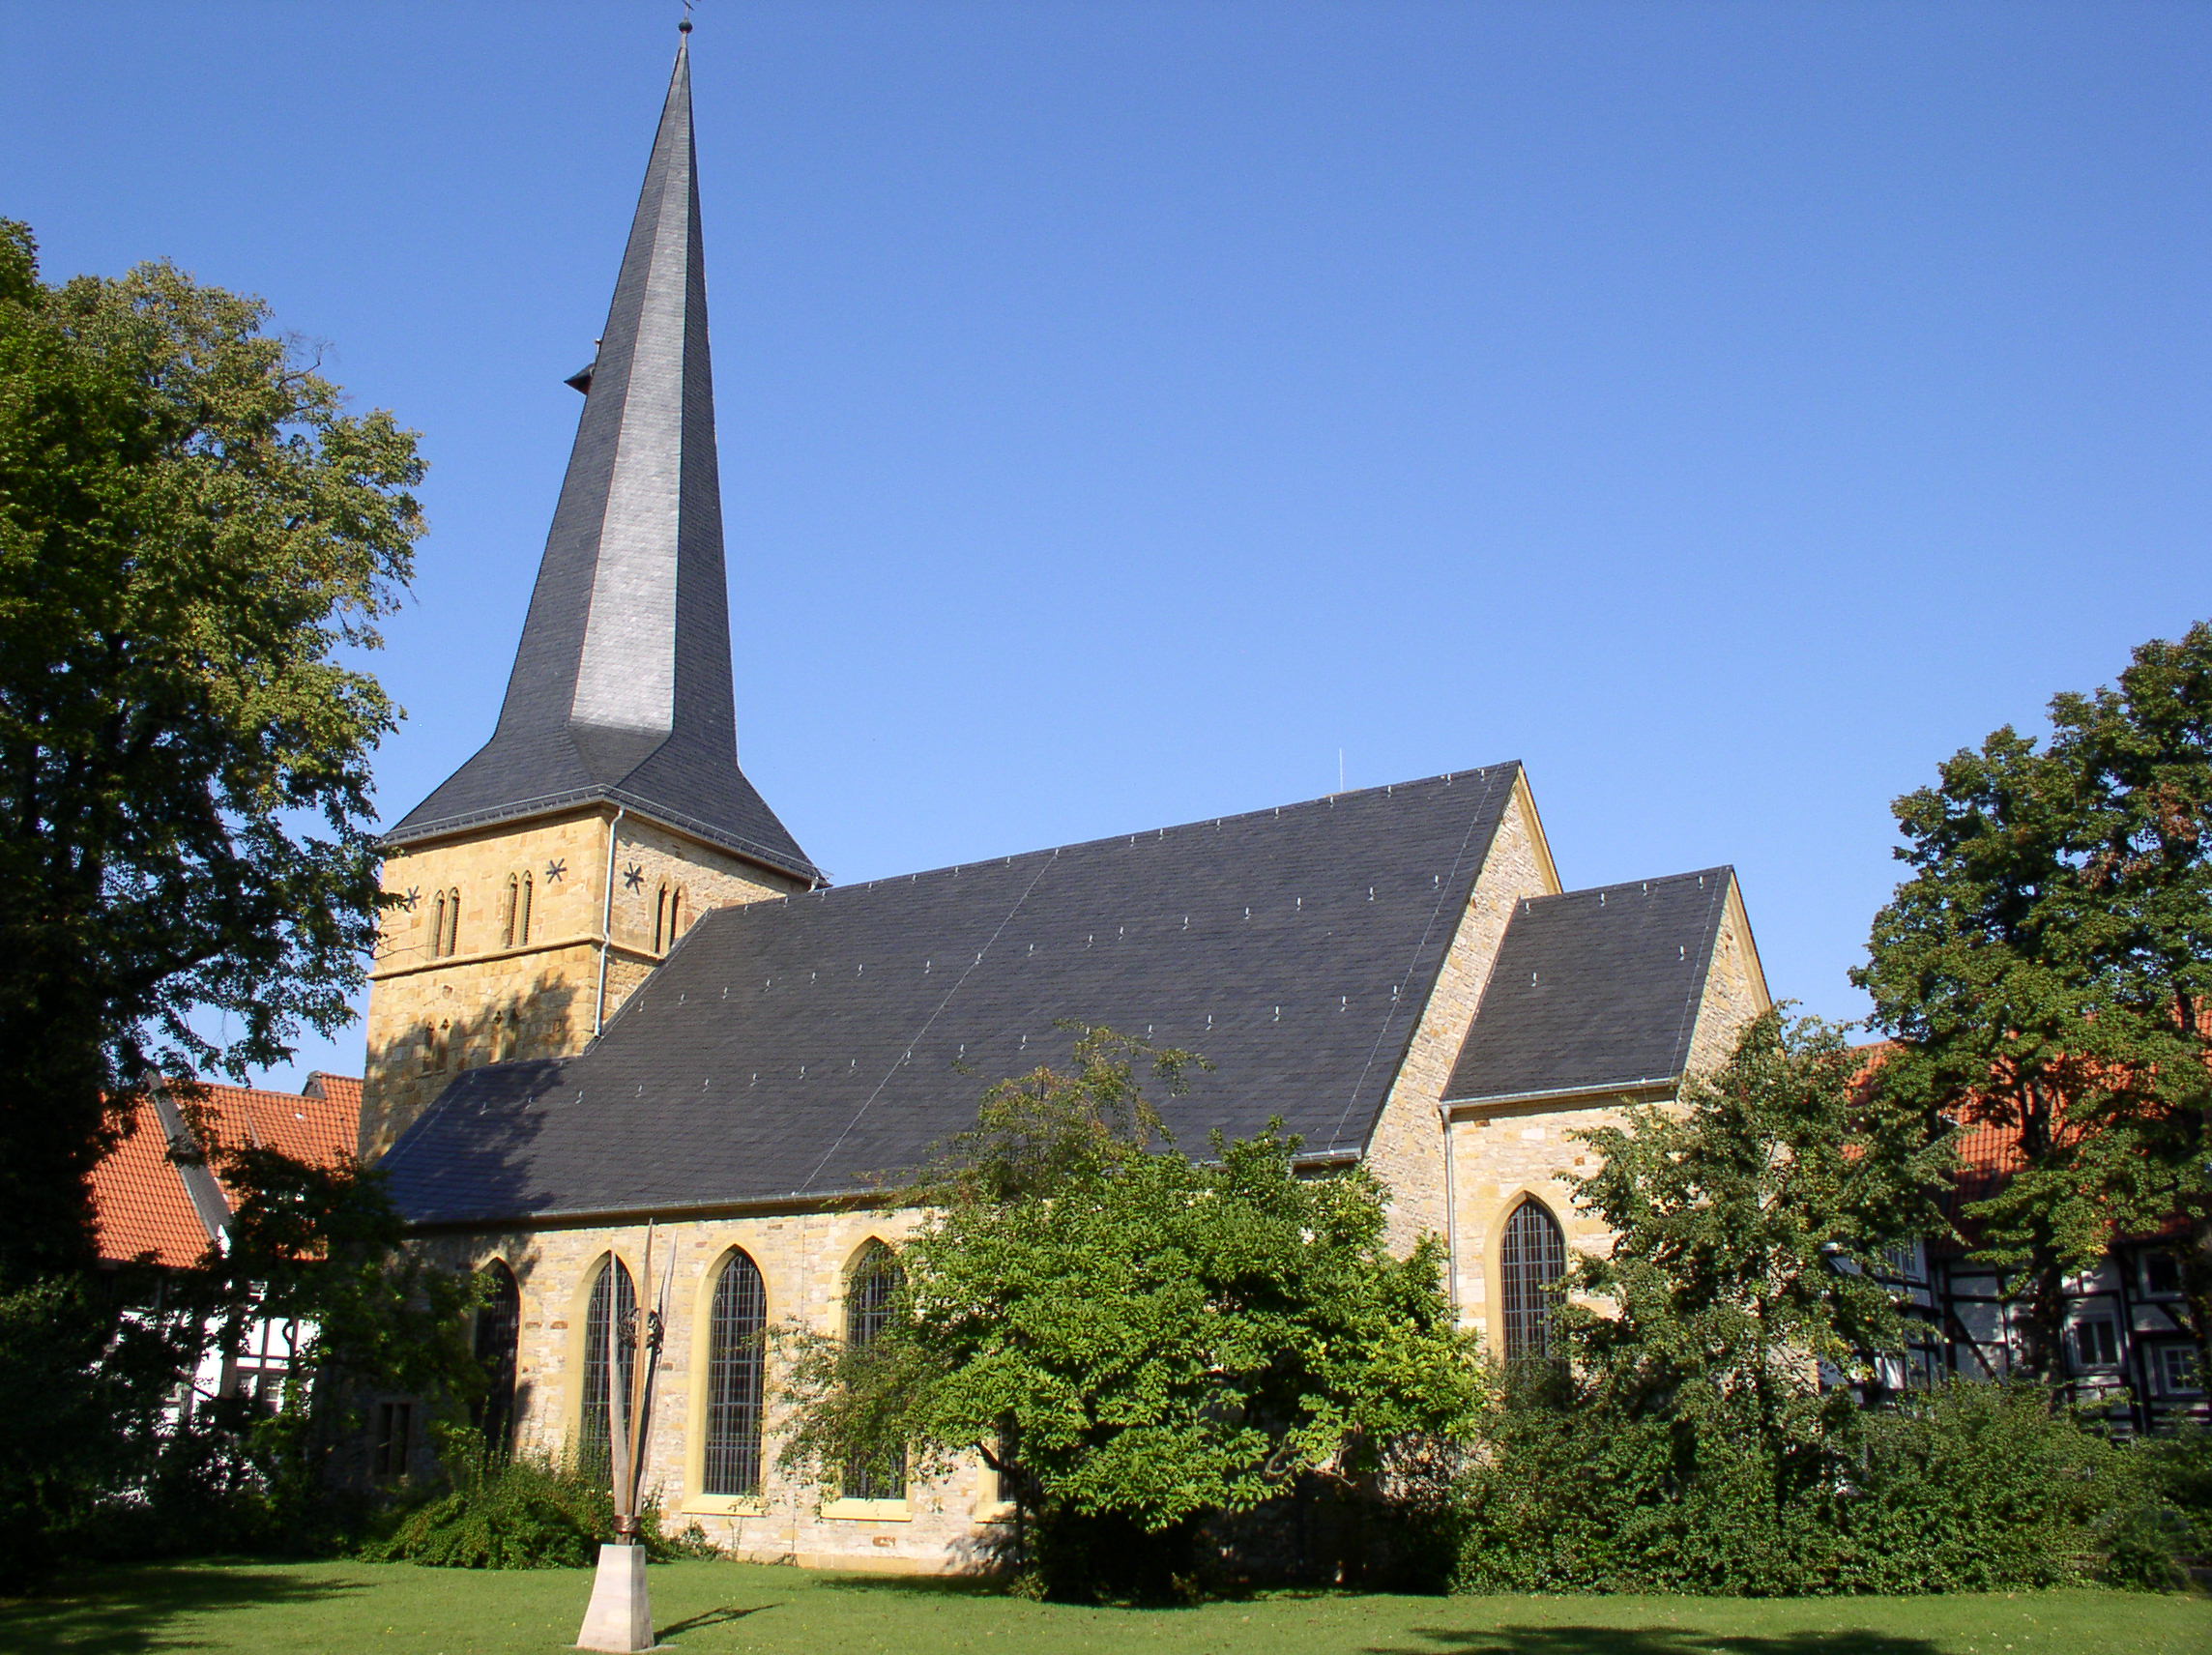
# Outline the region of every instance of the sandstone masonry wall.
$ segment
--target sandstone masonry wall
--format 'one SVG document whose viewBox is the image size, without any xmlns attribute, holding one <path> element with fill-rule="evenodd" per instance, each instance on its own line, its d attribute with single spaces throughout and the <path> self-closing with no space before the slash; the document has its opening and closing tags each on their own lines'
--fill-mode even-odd
<svg viewBox="0 0 2212 1655">
<path fill-rule="evenodd" d="M 590 1040 L 597 1011 L 602 925 L 607 918 L 608 833 L 614 828 L 614 895 L 605 1009 L 610 1017 L 697 915 L 710 909 L 786 895 L 799 883 L 638 819 L 595 806 L 569 815 L 491 827 L 432 844 L 394 850 L 383 865 L 382 888 L 407 901 L 387 913 L 371 970 L 361 1145 L 364 1158 L 378 1157 L 457 1073 L 490 1061 L 571 1055 Z M 451 954 L 434 936 L 440 894 L 460 893 Z M 529 880 L 527 939 L 510 922 L 510 881 Z M 679 893 L 683 904 L 672 934 L 666 899 Z"/>
<path fill-rule="evenodd" d="M 1470 1027 L 1515 905 L 1526 897 L 1557 892 L 1559 886 L 1526 780 L 1517 781 L 1454 935 L 1451 946 L 1372 1136 L 1366 1162 L 1391 1189 L 1389 1243 L 1396 1252 L 1407 1253 L 1420 1234 L 1446 1233 L 1442 1136 L 1440 1110 L 1443 1089 Z"/>
</svg>

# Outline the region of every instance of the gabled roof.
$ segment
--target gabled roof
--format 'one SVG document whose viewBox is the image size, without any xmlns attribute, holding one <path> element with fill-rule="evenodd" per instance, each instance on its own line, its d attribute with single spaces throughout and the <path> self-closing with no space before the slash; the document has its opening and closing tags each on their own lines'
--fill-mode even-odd
<svg viewBox="0 0 2212 1655">
<path fill-rule="evenodd" d="M 1157 1099 L 1179 1142 L 1200 1148 L 1212 1129 L 1246 1137 L 1279 1115 L 1314 1155 L 1359 1151 L 1395 1076 L 1520 771 L 1500 767 L 707 914 L 582 1056 L 481 1068 L 460 1076 L 382 1160 L 400 1209 L 419 1224 L 472 1223 L 542 1215 L 671 1210 L 841 1195 L 919 1165 L 931 1147 L 971 1125 L 987 1084 L 1066 1056 L 1069 1018 L 1196 1051 L 1214 1062 L 1182 1098 Z"/>
<path fill-rule="evenodd" d="M 305 1163 L 332 1168 L 353 1158 L 358 1139 L 361 1080 L 316 1073 L 302 1095 L 213 1083 L 174 1087 L 166 1096 L 140 1104 L 122 1142 L 94 1169 L 91 1183 L 102 1260 L 120 1263 L 145 1256 L 165 1267 L 193 1264 L 219 1232 L 237 1199 L 222 1182 L 220 1156 L 201 1154 L 198 1145 L 216 1148 L 269 1147 Z M 200 1130 L 196 1136 L 176 1105 L 182 1099 Z"/>
<path fill-rule="evenodd" d="M 687 53 L 680 50 L 597 360 L 579 380 L 587 398 L 493 739 L 386 835 L 395 846 L 595 801 L 613 802 L 810 883 L 822 876 L 741 770 L 737 757 L 722 527 Z"/>
<path fill-rule="evenodd" d="M 1733 879 L 1732 869 L 1716 869 L 1528 899 L 1518 905 L 1444 1095 L 1448 1102 L 1572 1093 L 1674 1082 L 1683 1073 L 1709 966 Z"/>
</svg>

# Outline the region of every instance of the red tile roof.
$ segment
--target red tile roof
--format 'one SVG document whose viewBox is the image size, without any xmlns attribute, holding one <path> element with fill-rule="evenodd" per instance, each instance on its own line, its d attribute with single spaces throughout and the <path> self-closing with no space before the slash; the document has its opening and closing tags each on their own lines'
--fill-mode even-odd
<svg viewBox="0 0 2212 1655">
<path fill-rule="evenodd" d="M 91 1181 L 102 1259 L 118 1263 L 148 1256 L 162 1266 L 181 1267 L 196 1262 L 211 1239 L 171 1157 L 158 1110 L 141 1104 L 123 1142 L 95 1169 Z M 316 1074 L 300 1095 L 207 1082 L 178 1091 L 215 1145 L 225 1147 L 266 1147 L 311 1165 L 336 1166 L 356 1154 L 362 1083 L 358 1078 Z M 211 1164 L 219 1180 L 219 1160 Z"/>
<path fill-rule="evenodd" d="M 151 1104 L 140 1105 L 121 1145 L 95 1168 L 91 1179 L 101 1259 L 114 1263 L 146 1257 L 166 1267 L 185 1267 L 196 1263 L 211 1239 L 186 1189 L 176 1165 L 169 1159 L 167 1139 Z"/>
</svg>

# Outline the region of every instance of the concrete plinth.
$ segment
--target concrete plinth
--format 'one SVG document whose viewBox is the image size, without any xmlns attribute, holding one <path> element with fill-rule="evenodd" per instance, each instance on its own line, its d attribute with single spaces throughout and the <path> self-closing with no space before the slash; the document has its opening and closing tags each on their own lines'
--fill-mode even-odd
<svg viewBox="0 0 2212 1655">
<path fill-rule="evenodd" d="M 639 1545 L 603 1544 L 600 1549 L 593 1593 L 575 1647 L 629 1655 L 654 1647 L 654 1628 L 647 1588 L 645 1548 Z"/>
</svg>

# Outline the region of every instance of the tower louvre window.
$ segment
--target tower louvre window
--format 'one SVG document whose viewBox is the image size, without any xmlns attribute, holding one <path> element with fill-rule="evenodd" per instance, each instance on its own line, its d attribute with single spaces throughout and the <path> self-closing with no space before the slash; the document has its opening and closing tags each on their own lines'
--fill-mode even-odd
<svg viewBox="0 0 2212 1655">
<path fill-rule="evenodd" d="M 610 1254 L 603 1256 L 590 1299 L 587 1316 L 579 1417 L 579 1457 L 585 1466 L 603 1476 L 610 1461 L 609 1364 L 614 1363 L 625 1423 L 628 1424 L 630 1384 L 634 1364 L 634 1321 L 636 1309 L 634 1282 L 625 1263 Z"/>
<path fill-rule="evenodd" d="M 1565 1273 L 1565 1249 L 1562 1230 L 1548 1209 L 1531 1197 L 1519 1204 L 1507 1220 L 1500 1249 L 1501 1303 L 1503 1318 L 1503 1352 L 1507 1362 L 1554 1354 L 1554 1323 L 1558 1283 Z"/>
<path fill-rule="evenodd" d="M 457 887 L 440 893 L 433 910 L 430 952 L 433 957 L 450 957 L 457 952 L 457 936 L 460 914 L 460 894 Z"/>
<path fill-rule="evenodd" d="M 872 1238 L 858 1255 L 849 1274 L 845 1298 L 846 1340 L 851 1347 L 863 1348 L 874 1341 L 888 1323 L 892 1300 L 903 1281 L 903 1274 L 888 1245 Z M 903 1454 L 893 1454 L 877 1461 L 856 1456 L 845 1465 L 841 1492 L 845 1498 L 893 1500 L 906 1497 L 906 1472 Z"/>
<path fill-rule="evenodd" d="M 745 1252 L 733 1249 L 719 1274 L 711 1312 L 703 1493 L 717 1495 L 754 1495 L 760 1492 L 766 1338 L 765 1288 L 759 1268 Z"/>
</svg>

